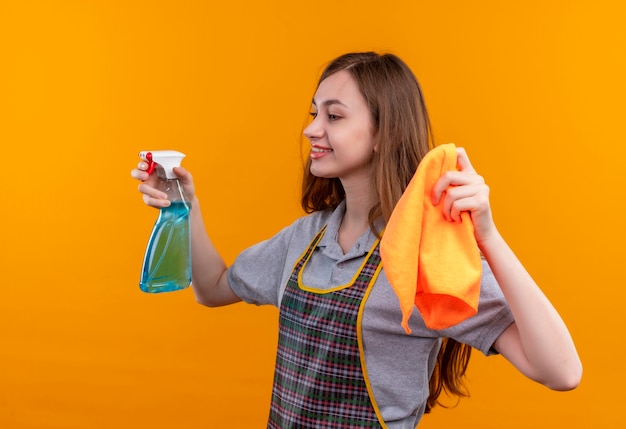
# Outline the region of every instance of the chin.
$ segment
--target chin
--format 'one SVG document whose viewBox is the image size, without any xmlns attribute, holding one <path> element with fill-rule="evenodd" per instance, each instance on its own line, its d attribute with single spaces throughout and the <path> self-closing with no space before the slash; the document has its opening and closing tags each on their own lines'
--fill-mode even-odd
<svg viewBox="0 0 626 429">
<path fill-rule="evenodd" d="M 318 178 L 322 178 L 331 179 L 338 177 L 336 175 L 330 174 L 326 172 L 311 168 L 310 171 L 310 173 L 314 176 Z"/>
</svg>

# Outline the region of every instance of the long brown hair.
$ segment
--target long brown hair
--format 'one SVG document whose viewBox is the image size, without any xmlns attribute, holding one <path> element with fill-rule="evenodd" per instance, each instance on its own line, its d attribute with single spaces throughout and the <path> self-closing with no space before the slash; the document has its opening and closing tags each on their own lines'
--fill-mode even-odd
<svg viewBox="0 0 626 429">
<path fill-rule="evenodd" d="M 356 82 L 370 110 L 377 147 L 372 159 L 373 175 L 373 185 L 377 202 L 369 212 L 370 227 L 378 234 L 374 223 L 379 217 L 387 222 L 395 206 L 414 174 L 420 161 L 433 146 L 432 131 L 420 85 L 409 67 L 398 57 L 392 54 L 378 54 L 374 52 L 344 54 L 332 61 L 321 74 L 318 85 L 329 76 L 341 70 L 347 70 Z M 471 351 L 470 347 L 450 339 L 444 339 L 429 383 L 430 393 L 426 406 L 426 413 L 438 403 L 438 398 L 443 391 L 456 396 L 467 396 L 463 381 Z M 336 208 L 345 197 L 345 191 L 339 179 L 317 177 L 310 173 L 310 157 L 305 166 L 303 179 L 301 205 L 306 212 Z"/>
</svg>

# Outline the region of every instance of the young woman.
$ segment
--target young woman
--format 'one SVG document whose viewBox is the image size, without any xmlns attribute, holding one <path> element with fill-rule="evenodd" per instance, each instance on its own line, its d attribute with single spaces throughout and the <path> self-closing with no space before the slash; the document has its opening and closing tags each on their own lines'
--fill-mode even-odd
<svg viewBox="0 0 626 429">
<path fill-rule="evenodd" d="M 461 381 L 472 346 L 487 354 L 500 353 L 525 375 L 555 390 L 571 390 L 579 384 L 582 368 L 574 344 L 561 318 L 500 235 L 492 219 L 487 186 L 473 168 L 464 149 L 457 149 L 458 171 L 443 174 L 433 188 L 433 202 L 443 199 L 444 215 L 449 221 L 460 221 L 460 212 L 470 212 L 478 246 L 484 257 L 478 314 L 443 331 L 429 330 L 416 310 L 409 321 L 412 333 L 407 334 L 400 325 L 401 316 L 398 300 L 386 277 L 379 255 L 380 235 L 392 211 L 431 144 L 430 126 L 419 84 L 407 65 L 394 55 L 370 53 L 345 54 L 331 62 L 321 76 L 312 104 L 312 120 L 304 132 L 311 146 L 303 183 L 302 205 L 307 214 L 271 238 L 242 252 L 228 269 L 207 235 L 191 174 L 182 167 L 175 170 L 191 203 L 193 287 L 198 302 L 208 306 L 220 306 L 240 302 L 276 305 L 280 310 L 280 332 L 268 428 L 350 428 L 354 427 L 415 428 L 424 412 L 435 405 L 442 388 L 454 394 L 463 394 Z M 142 162 L 132 172 L 147 205 L 161 208 L 170 204 L 145 171 L 148 166 Z"/>
</svg>

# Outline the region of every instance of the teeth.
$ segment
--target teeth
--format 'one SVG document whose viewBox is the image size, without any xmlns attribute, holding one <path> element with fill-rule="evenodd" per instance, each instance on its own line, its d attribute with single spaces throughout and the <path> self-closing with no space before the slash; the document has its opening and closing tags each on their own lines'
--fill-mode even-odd
<svg viewBox="0 0 626 429">
<path fill-rule="evenodd" d="M 325 152 L 329 152 L 333 151 L 331 149 L 327 149 L 316 147 L 312 147 L 311 150 L 313 152 L 320 153 Z"/>
</svg>

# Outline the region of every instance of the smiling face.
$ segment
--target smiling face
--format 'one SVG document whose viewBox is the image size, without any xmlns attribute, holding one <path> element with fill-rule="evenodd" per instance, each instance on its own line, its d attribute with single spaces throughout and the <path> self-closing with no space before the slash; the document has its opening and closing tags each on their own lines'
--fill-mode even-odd
<svg viewBox="0 0 626 429">
<path fill-rule="evenodd" d="M 398 57 L 392 54 L 380 54 L 373 52 L 357 52 L 342 55 L 329 62 L 318 80 L 318 90 L 314 97 L 313 112 L 317 115 L 304 134 L 308 137 L 313 149 L 307 160 L 307 167 L 303 174 L 301 206 L 307 212 L 336 208 L 356 186 L 348 190 L 345 186 L 359 183 L 346 180 L 360 176 L 368 194 L 373 197 L 376 203 L 370 214 L 371 221 L 380 216 L 387 220 L 414 174 L 418 164 L 431 147 L 432 137 L 428 115 L 420 86 L 411 69 Z"/>
<path fill-rule="evenodd" d="M 313 121 L 304 129 L 304 134 L 308 139 L 311 145 L 311 162 L 310 171 L 314 176 L 326 178 L 339 178 L 344 184 L 348 181 L 370 179 L 371 173 L 370 161 L 375 151 L 375 144 L 373 136 L 373 129 L 370 112 L 366 102 L 353 78 L 349 72 L 342 70 L 331 75 L 321 82 L 313 99 L 312 111 Z"/>
</svg>

